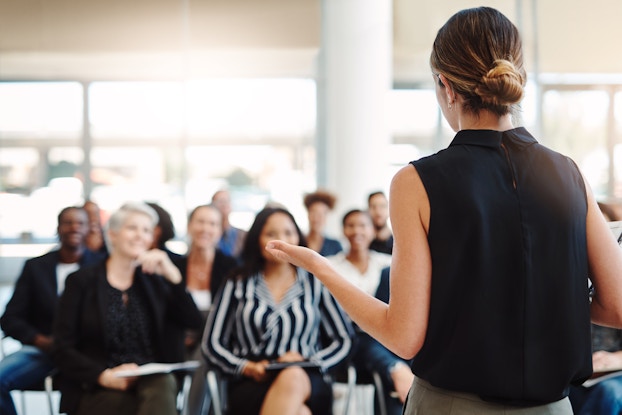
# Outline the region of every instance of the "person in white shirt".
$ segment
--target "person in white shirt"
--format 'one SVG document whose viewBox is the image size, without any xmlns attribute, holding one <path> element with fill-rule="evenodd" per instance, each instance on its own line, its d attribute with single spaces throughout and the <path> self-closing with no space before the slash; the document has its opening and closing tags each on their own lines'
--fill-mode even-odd
<svg viewBox="0 0 622 415">
<path fill-rule="evenodd" d="M 349 243 L 349 250 L 327 257 L 337 272 L 367 293 L 388 303 L 389 267 L 391 263 L 391 255 L 372 250 L 368 247 L 375 234 L 372 220 L 369 213 L 355 208 L 345 214 L 343 220 L 343 232 Z M 352 362 L 358 370 L 378 372 L 382 377 L 389 414 L 401 414 L 402 406 L 413 380 L 414 376 L 410 368 L 406 362 L 391 352 L 363 331 L 357 328 L 357 343 Z M 390 395 L 393 391 L 397 392 L 399 400 L 392 399 Z"/>
</svg>

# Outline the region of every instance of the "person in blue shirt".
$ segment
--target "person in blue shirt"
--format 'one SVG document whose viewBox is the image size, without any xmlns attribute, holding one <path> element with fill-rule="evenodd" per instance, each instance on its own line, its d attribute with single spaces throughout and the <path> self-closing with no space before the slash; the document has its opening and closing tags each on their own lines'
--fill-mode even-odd
<svg viewBox="0 0 622 415">
<path fill-rule="evenodd" d="M 615 376 L 601 381 L 591 386 L 571 386 L 569 397 L 575 415 L 610 415 L 622 413 L 622 372 Z M 594 372 L 604 373 L 615 370 L 622 370 L 622 330 L 592 324 L 592 342 L 593 352 L 592 359 Z"/>
<path fill-rule="evenodd" d="M 231 197 L 230 192 L 226 189 L 222 189 L 217 191 L 213 194 L 211 203 L 222 213 L 222 234 L 217 247 L 225 254 L 233 257 L 237 259 L 239 256 L 242 249 L 247 231 L 235 227 L 228 221 L 232 210 L 231 203 Z"/>
</svg>

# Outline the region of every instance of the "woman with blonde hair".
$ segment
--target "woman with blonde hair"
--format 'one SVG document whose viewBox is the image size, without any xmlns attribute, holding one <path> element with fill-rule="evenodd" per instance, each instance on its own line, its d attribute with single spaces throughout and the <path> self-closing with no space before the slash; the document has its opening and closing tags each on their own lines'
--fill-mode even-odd
<svg viewBox="0 0 622 415">
<path fill-rule="evenodd" d="M 107 226 L 108 259 L 95 266 L 82 268 L 67 278 L 66 287 L 59 301 L 54 327 L 54 357 L 62 377 L 60 410 L 70 415 L 143 414 L 177 415 L 176 397 L 179 389 L 175 376 L 171 374 L 155 374 L 144 376 L 129 376 L 121 372 L 136 370 L 140 365 L 157 362 L 166 363 L 183 361 L 183 336 L 175 334 L 185 329 L 200 329 L 202 322 L 201 316 L 183 282 L 181 273 L 164 251 L 150 248 L 153 241 L 153 232 L 158 220 L 156 212 L 144 203 L 132 202 L 124 205 L 110 216 Z"/>
<path fill-rule="evenodd" d="M 500 12 L 486 6 L 458 11 L 440 29 L 434 42 L 430 62 L 438 102 L 445 118 L 457 133 L 447 149 L 404 166 L 392 179 L 389 207 L 394 236 L 389 305 L 382 303 L 341 278 L 326 260 L 313 252 L 277 241 L 268 244 L 268 252 L 309 270 L 324 283 L 358 325 L 403 358 L 413 358 L 412 369 L 416 376 L 405 404 L 405 414 L 573 414 L 567 397 L 570 384 L 580 384 L 592 374 L 590 320 L 603 325 L 622 327 L 622 254 L 601 214 L 588 184 L 572 160 L 539 144 L 525 128 L 513 126 L 512 114 L 523 96 L 526 79 L 520 36 L 515 26 Z M 588 291 L 588 273 L 595 291 L 591 303 Z"/>
</svg>

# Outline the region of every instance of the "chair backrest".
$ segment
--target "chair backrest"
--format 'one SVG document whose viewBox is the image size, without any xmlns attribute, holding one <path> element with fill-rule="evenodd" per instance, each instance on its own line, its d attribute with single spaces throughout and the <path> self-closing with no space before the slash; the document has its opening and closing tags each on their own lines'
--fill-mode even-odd
<svg viewBox="0 0 622 415">
<path fill-rule="evenodd" d="M 367 407 L 366 403 L 360 403 L 356 405 L 357 392 L 357 388 L 364 386 L 373 386 L 374 392 L 374 398 L 377 400 L 379 413 L 375 415 L 387 415 L 388 409 L 385 397 L 384 388 L 380 374 L 376 372 L 371 372 L 357 368 L 350 362 L 346 367 L 334 373 L 333 375 L 335 382 L 347 385 L 342 414 L 340 415 L 350 415 L 352 408 L 356 408 L 358 414 L 360 406 Z"/>
</svg>

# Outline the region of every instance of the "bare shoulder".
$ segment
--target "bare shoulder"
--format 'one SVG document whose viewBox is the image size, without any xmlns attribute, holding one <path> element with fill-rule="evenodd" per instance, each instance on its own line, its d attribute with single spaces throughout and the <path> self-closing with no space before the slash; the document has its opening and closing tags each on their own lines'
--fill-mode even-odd
<svg viewBox="0 0 622 415">
<path fill-rule="evenodd" d="M 418 212 L 422 223 L 426 229 L 429 218 L 429 202 L 426 190 L 416 169 L 413 165 L 409 164 L 400 169 L 394 176 L 391 183 L 390 200 L 390 207 L 392 214 L 392 222 L 393 220 L 393 215 L 399 216 L 399 212 L 408 212 L 410 217 L 412 212 Z"/>
<path fill-rule="evenodd" d="M 420 177 L 416 169 L 413 165 L 409 164 L 402 167 L 393 177 L 391 184 L 391 190 L 408 190 L 411 192 L 426 192 Z"/>
</svg>

